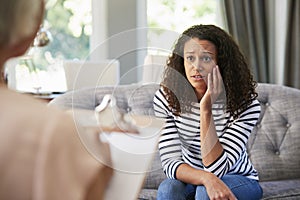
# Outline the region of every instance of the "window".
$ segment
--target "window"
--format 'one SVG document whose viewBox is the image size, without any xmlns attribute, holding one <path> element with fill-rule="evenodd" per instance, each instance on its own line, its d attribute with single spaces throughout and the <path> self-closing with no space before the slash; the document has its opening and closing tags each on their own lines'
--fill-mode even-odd
<svg viewBox="0 0 300 200">
<path fill-rule="evenodd" d="M 92 33 L 92 23 L 91 0 L 48 0 L 46 3 L 45 18 L 41 27 L 50 34 L 51 39 L 47 46 L 39 47 L 33 47 L 29 49 L 27 55 L 20 57 L 14 63 L 16 67 L 14 72 L 15 76 L 15 82 L 14 89 L 25 92 L 40 92 L 44 93 L 53 92 L 62 92 L 66 90 L 66 86 L 63 66 L 62 61 L 66 59 L 70 60 L 82 60 L 86 59 L 90 51 L 90 37 Z"/>
<path fill-rule="evenodd" d="M 52 37 L 52 41 L 45 47 L 34 47 L 30 49 L 28 56 L 24 56 L 18 59 L 14 66 L 18 65 L 15 72 L 15 84 L 12 88 L 19 90 L 33 92 L 66 91 L 66 86 L 62 61 L 65 59 L 85 60 L 89 55 L 91 49 L 101 41 L 106 38 L 105 31 L 108 28 L 105 16 L 107 8 L 105 4 L 109 4 L 110 12 L 116 9 L 114 2 L 110 5 L 108 0 L 47 0 L 45 16 L 43 27 L 51 33 Z M 147 34 L 148 46 L 147 53 L 152 54 L 169 54 L 175 41 L 180 33 L 191 25 L 202 23 L 206 23 L 219 24 L 217 12 L 218 0 L 188 0 L 184 1 L 168 0 L 147 0 L 141 2 L 147 4 L 148 36 Z M 93 10 L 97 27 L 92 31 L 92 2 L 93 4 Z M 137 13 L 144 16 L 145 12 L 138 9 Z M 94 42 L 90 45 L 91 38 Z M 96 33 L 92 37 L 92 32 Z M 146 44 L 146 38 L 143 38 Z M 140 62 L 143 63 L 143 57 Z"/>
<path fill-rule="evenodd" d="M 45 22 L 43 26 L 51 32 L 53 39 L 51 43 L 42 50 L 45 52 L 49 52 L 55 57 L 66 59 L 84 59 L 88 56 L 89 52 L 89 39 L 92 32 L 92 21 L 91 4 L 91 0 L 48 0 L 46 5 Z"/>
<path fill-rule="evenodd" d="M 147 17 L 149 29 L 148 34 L 149 54 L 168 54 L 171 49 L 172 51 L 172 46 L 175 41 L 182 32 L 189 27 L 196 24 L 213 24 L 221 26 L 217 10 L 218 6 L 218 0 L 188 0 L 184 1 L 170 0 L 147 0 Z"/>
</svg>

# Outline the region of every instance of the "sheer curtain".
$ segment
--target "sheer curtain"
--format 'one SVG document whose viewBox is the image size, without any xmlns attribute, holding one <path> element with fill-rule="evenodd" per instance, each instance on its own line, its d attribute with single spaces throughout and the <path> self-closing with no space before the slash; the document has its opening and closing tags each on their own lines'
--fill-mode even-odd
<svg viewBox="0 0 300 200">
<path fill-rule="evenodd" d="M 226 0 L 221 0 L 224 10 L 225 21 L 229 32 L 237 41 L 248 60 L 252 69 L 255 79 L 259 82 L 282 84 L 300 88 L 299 51 L 300 46 L 299 39 L 299 11 L 300 9 L 298 0 Z"/>
</svg>

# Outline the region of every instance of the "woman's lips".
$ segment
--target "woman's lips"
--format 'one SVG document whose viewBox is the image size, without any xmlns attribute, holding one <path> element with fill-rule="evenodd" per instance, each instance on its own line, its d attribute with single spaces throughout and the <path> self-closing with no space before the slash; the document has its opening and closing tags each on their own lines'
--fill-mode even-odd
<svg viewBox="0 0 300 200">
<path fill-rule="evenodd" d="M 205 76 L 199 75 L 196 75 L 192 76 L 192 78 L 198 81 L 202 80 L 206 77 Z"/>
</svg>

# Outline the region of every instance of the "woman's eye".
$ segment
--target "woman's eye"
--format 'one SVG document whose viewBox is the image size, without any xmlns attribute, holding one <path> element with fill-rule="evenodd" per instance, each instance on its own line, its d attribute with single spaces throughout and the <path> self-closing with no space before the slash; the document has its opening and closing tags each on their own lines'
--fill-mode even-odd
<svg viewBox="0 0 300 200">
<path fill-rule="evenodd" d="M 204 62 L 209 62 L 213 59 L 212 58 L 208 56 L 205 56 L 200 59 Z"/>
<path fill-rule="evenodd" d="M 193 61 L 194 59 L 194 57 L 192 56 L 188 56 L 185 58 L 189 61 Z"/>
</svg>

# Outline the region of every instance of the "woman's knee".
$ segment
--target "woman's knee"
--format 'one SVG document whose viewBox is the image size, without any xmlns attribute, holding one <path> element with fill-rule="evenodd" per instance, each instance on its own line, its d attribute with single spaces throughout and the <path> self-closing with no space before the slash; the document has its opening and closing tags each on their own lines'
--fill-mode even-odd
<svg viewBox="0 0 300 200">
<path fill-rule="evenodd" d="M 157 195 L 157 199 L 166 199 L 164 200 L 171 199 L 185 199 L 184 193 L 185 189 L 185 185 L 183 182 L 173 179 L 165 179 L 159 186 Z"/>
<path fill-rule="evenodd" d="M 209 200 L 209 198 L 205 187 L 203 186 L 197 186 L 196 191 L 195 200 Z"/>
<path fill-rule="evenodd" d="M 262 190 L 258 182 L 258 181 L 250 179 L 241 175 L 225 175 L 222 179 L 223 182 L 228 186 L 238 199 L 257 200 L 261 198 L 262 196 Z"/>
</svg>

